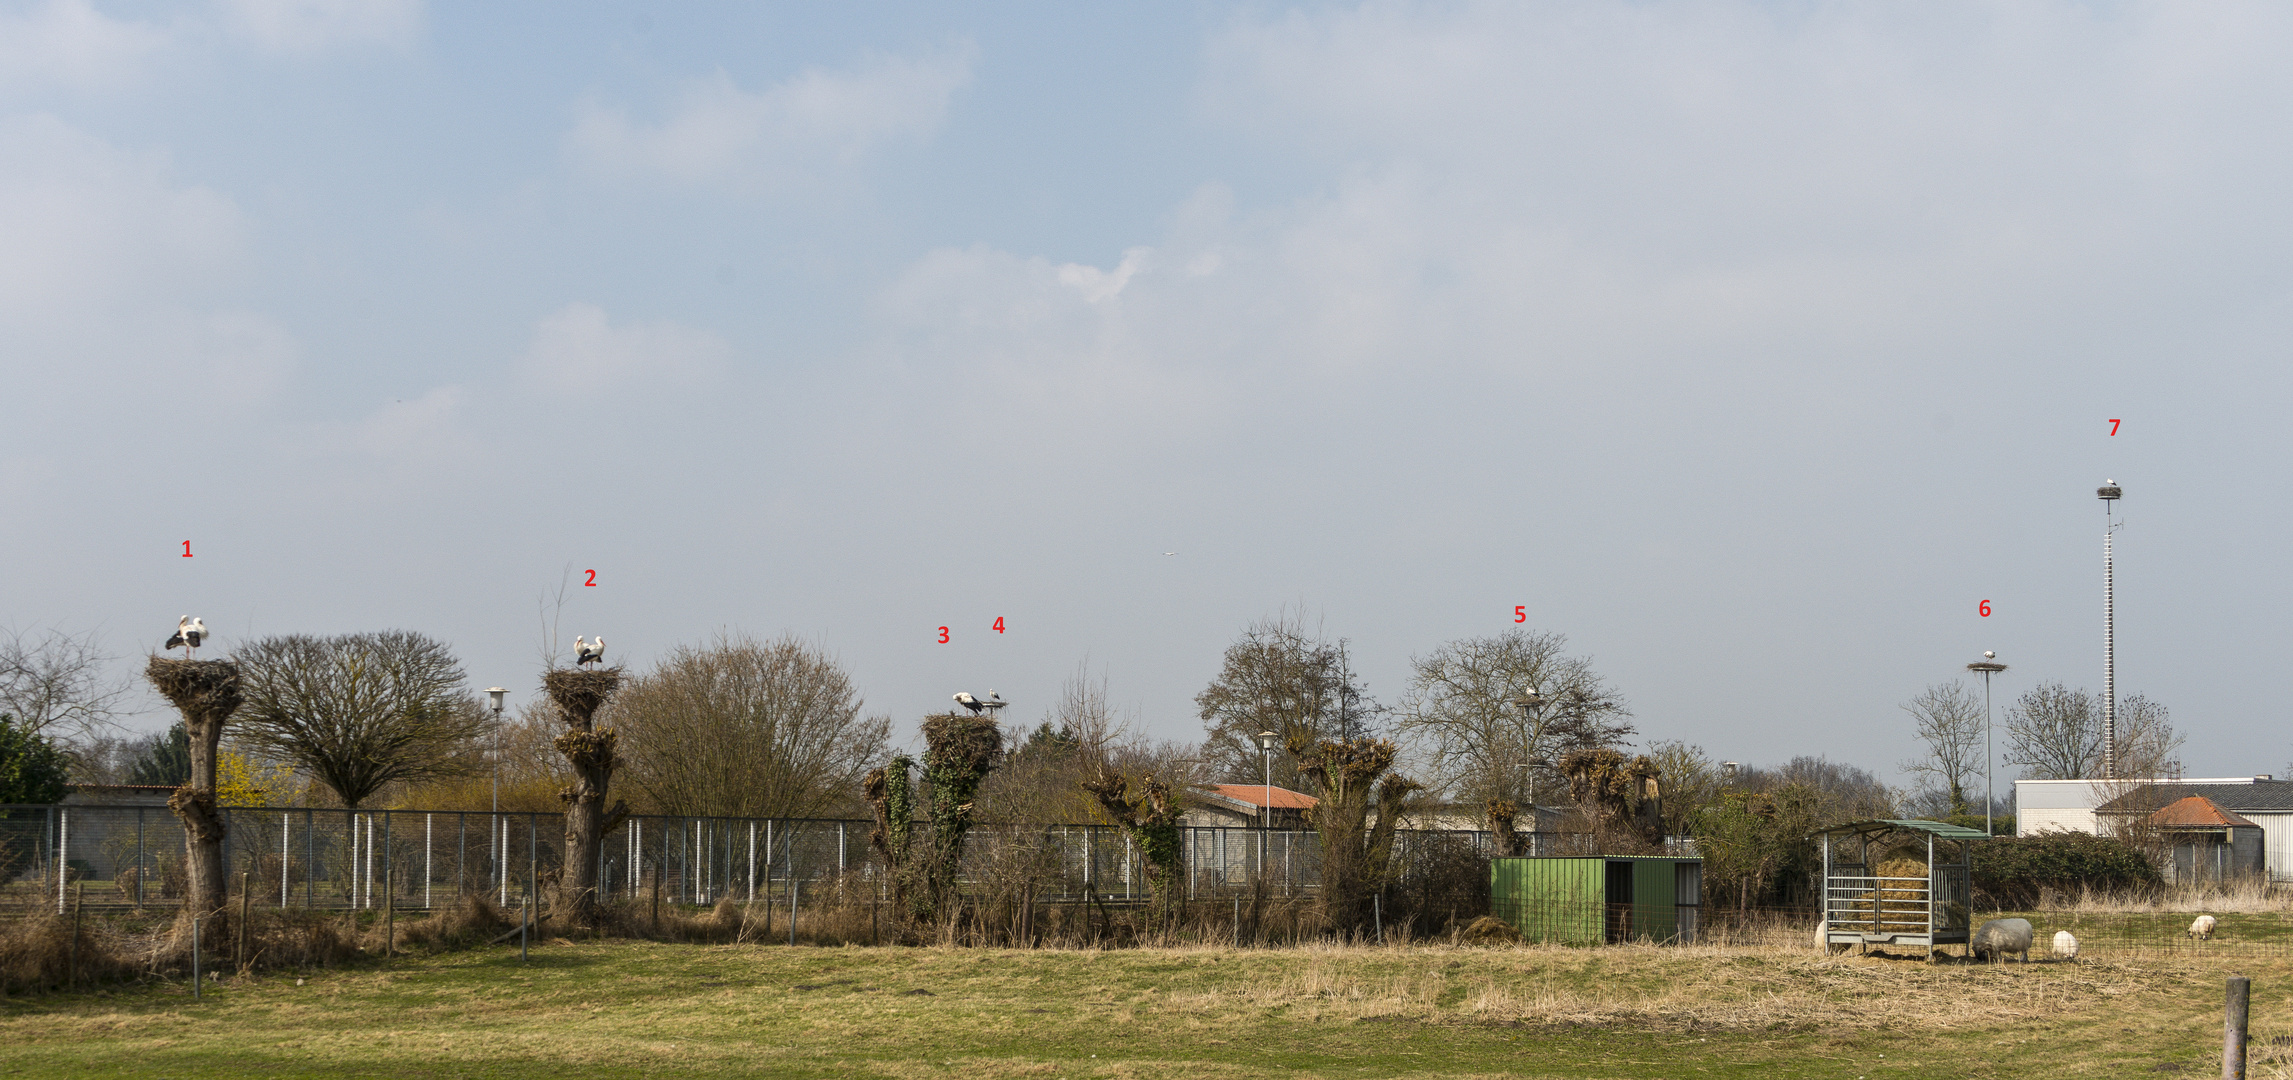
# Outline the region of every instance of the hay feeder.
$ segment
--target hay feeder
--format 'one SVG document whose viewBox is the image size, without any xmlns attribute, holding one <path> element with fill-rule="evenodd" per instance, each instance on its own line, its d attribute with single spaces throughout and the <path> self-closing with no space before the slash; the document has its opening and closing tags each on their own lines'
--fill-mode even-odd
<svg viewBox="0 0 2293 1080">
<path fill-rule="evenodd" d="M 1849 946 L 1889 945 L 1925 948 L 1932 959 L 1941 945 L 1970 943 L 1971 844 L 1988 837 L 1982 831 L 1924 819 L 1873 819 L 1836 826 L 1818 833 L 1823 853 L 1823 940 L 1827 953 Z"/>
</svg>

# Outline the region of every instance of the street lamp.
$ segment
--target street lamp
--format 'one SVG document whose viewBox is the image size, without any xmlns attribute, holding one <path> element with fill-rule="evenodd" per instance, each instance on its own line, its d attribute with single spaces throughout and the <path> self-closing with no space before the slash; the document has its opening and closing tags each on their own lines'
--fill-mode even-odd
<svg viewBox="0 0 2293 1080">
<path fill-rule="evenodd" d="M 494 850 L 497 871 L 501 879 L 501 903 L 506 905 L 507 864 L 504 855 L 506 827 L 500 818 L 499 803 L 499 747 L 502 715 L 507 689 L 493 686 L 486 691 L 491 700 L 491 710 L 494 714 L 492 760 L 492 800 L 493 812 L 490 842 Z"/>
<path fill-rule="evenodd" d="M 1995 662 L 1995 652 L 1985 650 L 1983 661 L 1966 664 L 1968 671 L 1980 672 L 1983 676 L 1985 689 L 1986 723 L 1985 736 L 1986 800 L 1985 811 L 1986 835 L 1993 834 L 1994 827 L 1992 818 L 1994 802 L 1993 779 L 1993 764 L 1995 757 L 1992 748 L 1992 734 L 1991 675 L 2008 670 L 2006 665 Z"/>
<path fill-rule="evenodd" d="M 1548 700 L 1533 687 L 1508 703 L 1520 708 L 1531 727 L 1530 746 L 1524 748 L 1533 754 L 1541 737 L 1541 710 Z M 1535 819 L 1534 810 L 1538 800 L 1539 774 L 1534 766 L 1542 763 L 1532 757 L 1529 766 L 1529 798 L 1532 811 L 1532 823 Z"/>
<path fill-rule="evenodd" d="M 1721 765 L 1723 772 L 1723 784 L 1734 784 L 1740 766 L 1740 762 L 1730 761 L 1723 761 Z"/>
</svg>

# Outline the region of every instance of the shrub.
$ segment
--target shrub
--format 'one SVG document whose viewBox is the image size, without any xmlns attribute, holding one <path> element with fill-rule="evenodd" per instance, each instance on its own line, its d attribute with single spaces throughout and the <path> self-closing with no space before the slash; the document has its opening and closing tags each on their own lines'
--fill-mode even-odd
<svg viewBox="0 0 2293 1080">
<path fill-rule="evenodd" d="M 2159 868 L 2134 846 L 2120 839 L 2079 832 L 2051 832 L 2023 838 L 1999 838 L 1974 844 L 1972 855 L 1972 885 L 1978 897 L 2004 909 L 2028 907 L 2038 902 L 2040 890 L 2075 891 L 2082 887 L 2112 891 L 2160 887 L 2164 884 Z"/>
</svg>

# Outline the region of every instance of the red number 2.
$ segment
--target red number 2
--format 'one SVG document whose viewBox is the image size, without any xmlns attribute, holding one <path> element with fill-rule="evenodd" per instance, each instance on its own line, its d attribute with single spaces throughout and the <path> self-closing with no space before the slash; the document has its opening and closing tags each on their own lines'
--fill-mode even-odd
<svg viewBox="0 0 2293 1080">
<path fill-rule="evenodd" d="M 193 557 L 191 550 L 190 540 L 182 541 L 184 550 L 182 557 Z"/>
<path fill-rule="evenodd" d="M 597 585 L 596 578 L 596 571 L 592 569 L 586 571 L 587 577 L 585 584 L 586 587 L 594 587 Z"/>
<path fill-rule="evenodd" d="M 938 628 L 938 636 L 937 641 L 940 643 L 948 643 L 950 639 L 949 636 L 949 627 L 943 626 Z"/>
<path fill-rule="evenodd" d="M 1004 617 L 998 617 L 993 624 L 993 630 L 999 634 L 1005 632 Z"/>
<path fill-rule="evenodd" d="M 2111 425 L 2110 435 L 2113 436 L 2118 433 L 2118 428 L 2122 420 L 2115 418 L 2107 420 Z"/>
<path fill-rule="evenodd" d="M 1515 609 L 1515 617 L 1513 621 L 1517 623 L 1526 623 L 1525 605 L 1518 605 Z"/>
<path fill-rule="evenodd" d="M 1991 603 L 1987 599 L 1980 602 L 1978 608 L 1979 616 L 1988 618 L 1991 614 Z"/>
</svg>

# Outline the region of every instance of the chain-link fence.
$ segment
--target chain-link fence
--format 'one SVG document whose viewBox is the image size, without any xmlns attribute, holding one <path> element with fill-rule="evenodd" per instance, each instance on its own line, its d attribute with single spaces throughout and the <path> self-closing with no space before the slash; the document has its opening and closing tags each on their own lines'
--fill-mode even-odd
<svg viewBox="0 0 2293 1080">
<path fill-rule="evenodd" d="M 226 807 L 224 854 L 232 889 L 287 908 L 428 908 L 463 893 L 484 894 L 507 906 L 556 881 L 562 870 L 564 822 L 560 813 Z M 843 889 L 879 887 L 880 869 L 869 848 L 867 820 L 628 816 L 600 845 L 597 876 L 606 897 L 692 904 L 772 898 L 834 882 Z M 0 882 L 20 902 L 48 889 L 61 903 L 73 882 L 92 906 L 166 906 L 179 902 L 186 888 L 182 830 L 165 806 L 0 806 Z M 1027 825 L 982 824 L 971 831 L 958 879 L 966 894 L 1017 881 L 1041 901 L 1142 901 L 1149 890 L 1139 851 L 1119 827 L 1077 824 Z M 1254 892 L 1296 897 L 1318 888 L 1322 838 L 1312 831 L 1197 826 L 1181 830 L 1184 896 L 1195 900 Z M 1436 879 L 1484 877 L 1493 835 L 1477 831 L 1400 830 L 1392 848 L 1397 886 L 1432 888 Z M 1532 837 L 1532 847 L 1555 851 L 1581 846 L 1576 836 L 1554 834 Z"/>
</svg>

